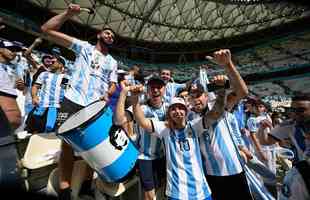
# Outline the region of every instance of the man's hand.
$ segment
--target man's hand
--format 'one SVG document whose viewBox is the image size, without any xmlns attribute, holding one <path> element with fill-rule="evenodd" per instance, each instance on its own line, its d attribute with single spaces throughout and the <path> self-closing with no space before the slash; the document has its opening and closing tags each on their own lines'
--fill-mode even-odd
<svg viewBox="0 0 310 200">
<path fill-rule="evenodd" d="M 72 16 L 80 14 L 81 10 L 81 9 L 80 5 L 76 4 L 70 4 L 67 9 L 66 14 L 70 16 Z"/>
<path fill-rule="evenodd" d="M 242 128 L 241 131 L 242 134 L 247 136 L 248 138 L 250 134 L 250 131 L 248 129 L 244 128 Z"/>
<path fill-rule="evenodd" d="M 271 122 L 267 119 L 263 120 L 260 122 L 260 124 L 263 129 L 270 128 L 270 129 L 274 127 L 273 126 Z"/>
<path fill-rule="evenodd" d="M 213 53 L 213 57 L 209 56 L 206 56 L 206 58 L 212 62 L 214 62 L 222 66 L 226 66 L 232 63 L 231 57 L 231 53 L 229 49 L 222 49 L 218 51 L 216 51 Z"/>
<path fill-rule="evenodd" d="M 134 104 L 138 103 L 139 97 L 139 96 L 143 91 L 143 86 L 142 84 L 138 84 L 140 85 L 127 86 L 124 88 L 123 89 L 125 93 L 126 91 L 126 95 L 130 90 L 131 95 L 128 97 L 126 98 L 130 98 L 131 103 Z"/>
<path fill-rule="evenodd" d="M 259 158 L 264 162 L 268 161 L 268 159 L 264 153 L 260 151 L 258 151 Z"/>
<path fill-rule="evenodd" d="M 213 82 L 217 85 L 220 86 L 224 86 L 226 81 L 227 80 L 228 80 L 227 76 L 223 75 L 217 75 L 213 77 L 212 82 Z"/>
<path fill-rule="evenodd" d="M 39 97 L 37 96 L 33 97 L 32 98 L 32 103 L 34 106 L 38 106 L 39 104 Z"/>
<path fill-rule="evenodd" d="M 21 91 L 23 91 L 25 89 L 25 85 L 23 80 L 21 79 L 17 79 L 15 83 L 17 89 Z"/>
</svg>

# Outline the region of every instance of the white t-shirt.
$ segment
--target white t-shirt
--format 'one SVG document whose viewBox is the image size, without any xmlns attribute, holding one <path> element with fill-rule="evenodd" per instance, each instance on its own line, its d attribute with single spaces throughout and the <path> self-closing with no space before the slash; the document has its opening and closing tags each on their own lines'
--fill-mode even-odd
<svg viewBox="0 0 310 200">
<path fill-rule="evenodd" d="M 2 92 L 10 95 L 17 96 L 17 93 L 15 87 L 15 83 L 12 81 L 11 80 L 8 74 L 3 65 L 5 64 L 0 64 L 0 92 Z"/>
</svg>

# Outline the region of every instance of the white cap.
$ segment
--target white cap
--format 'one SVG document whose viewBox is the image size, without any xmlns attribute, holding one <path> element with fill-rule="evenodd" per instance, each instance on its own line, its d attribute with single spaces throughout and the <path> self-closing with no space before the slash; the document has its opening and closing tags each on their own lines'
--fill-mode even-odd
<svg viewBox="0 0 310 200">
<path fill-rule="evenodd" d="M 118 71 L 117 69 L 117 74 L 127 74 L 130 73 L 124 70 L 120 69 L 119 69 Z"/>
<path fill-rule="evenodd" d="M 183 98 L 178 97 L 174 97 L 174 99 L 173 97 L 170 103 L 169 107 L 175 104 L 182 104 L 185 108 L 186 106 L 186 104 Z"/>
</svg>

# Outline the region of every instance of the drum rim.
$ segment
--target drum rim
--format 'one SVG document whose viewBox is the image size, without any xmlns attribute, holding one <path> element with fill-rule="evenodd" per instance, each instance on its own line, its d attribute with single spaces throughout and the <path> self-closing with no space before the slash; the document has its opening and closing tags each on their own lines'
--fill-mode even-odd
<svg viewBox="0 0 310 200">
<path fill-rule="evenodd" d="M 55 132 L 57 136 L 58 135 L 61 135 L 66 134 L 72 131 L 72 130 L 79 129 L 84 129 L 91 123 L 97 120 L 105 110 L 109 108 L 108 104 L 107 104 L 99 111 L 98 112 L 98 113 L 93 116 L 86 121 L 82 123 L 76 127 L 73 127 L 68 130 L 61 133 L 59 133 L 59 129 L 61 126 L 57 128 Z M 96 102 L 94 102 L 88 105 L 89 106 L 97 102 L 99 102 L 100 101 L 96 101 Z M 77 113 L 81 111 L 81 110 L 77 112 Z M 87 107 L 86 105 L 85 109 Z M 70 117 L 67 119 L 68 120 Z"/>
</svg>

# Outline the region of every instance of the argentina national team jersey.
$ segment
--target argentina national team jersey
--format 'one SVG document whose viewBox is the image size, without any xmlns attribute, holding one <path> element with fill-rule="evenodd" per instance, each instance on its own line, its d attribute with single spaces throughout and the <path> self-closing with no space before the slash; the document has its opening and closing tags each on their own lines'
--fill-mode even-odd
<svg viewBox="0 0 310 200">
<path fill-rule="evenodd" d="M 170 102 L 174 96 L 175 97 L 176 97 L 178 92 L 182 89 L 186 87 L 186 84 L 180 84 L 172 82 L 168 82 L 165 87 L 164 101 L 167 103 L 171 103 Z"/>
<path fill-rule="evenodd" d="M 184 129 L 180 130 L 171 129 L 165 126 L 165 122 L 161 122 L 157 120 L 152 120 L 156 136 L 162 138 L 164 144 L 166 156 L 167 176 L 166 195 L 171 198 L 180 199 L 198 200 L 205 199 L 211 195 L 211 192 L 203 172 L 201 156 L 198 139 L 198 134 L 203 133 L 202 117 L 188 123 Z"/>
<path fill-rule="evenodd" d="M 140 127 L 138 127 L 139 139 L 139 150 L 140 152 L 139 159 L 146 160 L 152 160 L 157 159 L 163 157 L 163 149 L 161 140 L 157 137 L 145 132 L 145 130 Z M 142 109 L 146 118 L 154 118 L 160 121 L 164 121 L 165 119 L 166 112 L 167 106 L 165 102 L 161 107 L 156 109 L 156 108 L 151 107 L 148 105 L 144 105 L 143 104 Z"/>
<path fill-rule="evenodd" d="M 69 82 L 69 86 L 65 93 L 65 97 L 77 104 L 85 106 L 97 100 L 105 95 L 111 82 L 117 83 L 117 62 L 110 54 L 104 55 L 100 52 L 96 50 L 94 46 L 87 42 L 75 39 L 72 44 L 70 48 L 74 51 L 76 55 L 76 59 L 74 65 L 75 70 L 73 71 L 72 76 Z"/>
<path fill-rule="evenodd" d="M 63 100 L 64 96 L 64 91 L 65 89 L 63 85 L 62 86 L 62 81 L 65 75 L 63 74 L 59 74 L 48 72 L 47 71 L 41 73 L 36 81 L 36 84 L 39 84 L 41 87 L 38 94 L 39 98 L 39 107 L 54 107 L 59 108 L 60 106 L 60 102 Z"/>
<path fill-rule="evenodd" d="M 242 167 L 240 162 L 238 158 L 238 153 L 234 144 L 231 126 L 229 130 L 225 121 L 224 115 L 210 126 L 200 137 L 200 146 L 204 164 L 204 168 L 207 175 L 220 176 L 226 176 L 238 174 L 242 172 Z M 227 121 L 231 121 L 229 118 Z"/>
</svg>

